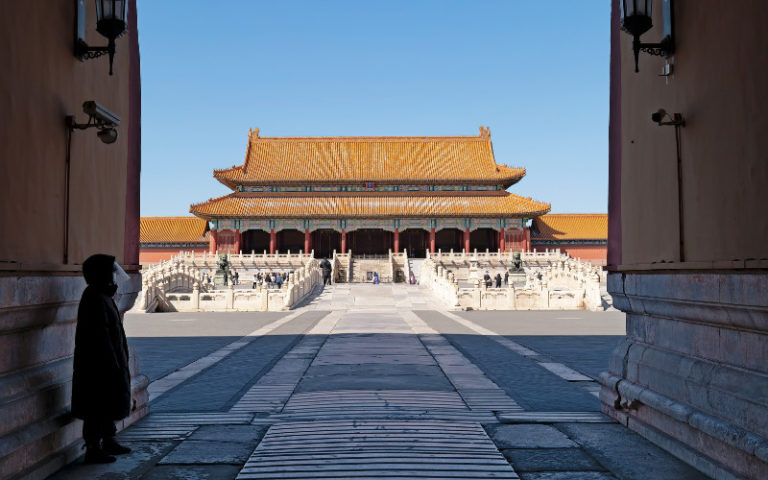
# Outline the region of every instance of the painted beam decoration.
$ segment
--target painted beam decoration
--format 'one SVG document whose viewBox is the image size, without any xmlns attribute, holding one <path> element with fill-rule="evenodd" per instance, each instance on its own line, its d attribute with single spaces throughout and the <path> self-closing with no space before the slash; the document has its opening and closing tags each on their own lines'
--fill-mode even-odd
<svg viewBox="0 0 768 480">
<path fill-rule="evenodd" d="M 286 230 L 310 231 L 325 230 L 345 231 L 349 232 L 361 229 L 380 229 L 392 232 L 396 229 L 403 231 L 407 229 L 418 229 L 429 230 L 433 227 L 437 230 L 449 229 L 468 230 L 472 231 L 483 228 L 487 228 L 495 230 L 505 229 L 512 230 L 523 230 L 525 220 L 517 218 L 506 219 L 472 218 L 446 218 L 432 219 L 426 218 L 374 219 L 350 219 L 346 220 L 326 219 L 285 219 L 263 220 L 232 220 L 228 219 L 211 221 L 211 229 L 220 231 L 225 230 L 239 231 L 260 230 L 267 232 L 273 229 L 277 231 Z"/>
<path fill-rule="evenodd" d="M 504 191 L 503 185 L 379 185 L 372 182 L 366 182 L 362 185 L 357 184 L 349 185 L 294 185 L 276 186 L 254 185 L 239 185 L 234 189 L 238 192 L 251 193 L 314 193 L 357 192 L 481 192 Z"/>
</svg>

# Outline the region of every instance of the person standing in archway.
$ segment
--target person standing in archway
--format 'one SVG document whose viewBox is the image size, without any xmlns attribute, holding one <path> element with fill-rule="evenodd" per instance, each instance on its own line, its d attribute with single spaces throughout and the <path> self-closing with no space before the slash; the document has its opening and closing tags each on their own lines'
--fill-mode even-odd
<svg viewBox="0 0 768 480">
<path fill-rule="evenodd" d="M 96 254 L 88 258 L 83 264 L 83 274 L 88 285 L 84 291 L 79 305 L 75 341 L 73 382 L 72 389 L 72 415 L 83 420 L 83 434 L 86 450 L 85 463 L 110 463 L 116 460 L 113 455 L 128 453 L 132 450 L 119 444 L 114 439 L 116 431 L 114 422 L 129 416 L 131 404 L 130 379 L 127 342 L 120 315 L 113 298 L 119 283 L 129 278 L 111 255 Z"/>
</svg>

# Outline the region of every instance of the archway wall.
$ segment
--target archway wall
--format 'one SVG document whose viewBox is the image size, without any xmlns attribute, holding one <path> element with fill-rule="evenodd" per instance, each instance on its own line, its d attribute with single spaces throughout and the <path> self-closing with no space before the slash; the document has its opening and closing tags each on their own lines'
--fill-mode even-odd
<svg viewBox="0 0 768 480">
<path fill-rule="evenodd" d="M 765 5 L 761 2 L 729 2 L 727 10 L 716 0 L 678 0 L 674 2 L 674 27 L 678 42 L 671 64 L 673 76 L 661 80 L 657 75 L 665 65 L 665 58 L 641 53 L 637 74 L 632 53 L 632 38 L 619 30 L 619 0 L 614 0 L 611 30 L 611 76 L 610 80 L 608 289 L 618 309 L 627 313 L 627 337 L 611 356 L 609 372 L 603 375 L 602 410 L 696 465 L 712 478 L 768 478 L 768 455 L 756 455 L 755 445 L 768 452 L 768 397 L 760 393 L 768 382 L 768 241 L 768 162 L 764 161 L 768 146 L 768 38 L 765 34 Z M 681 115 L 686 123 L 682 126 L 659 126 L 648 117 L 658 108 Z M 653 28 L 641 37 L 644 42 L 657 41 L 663 37 L 664 8 L 653 8 Z M 750 446 L 738 439 L 752 438 Z"/>
<path fill-rule="evenodd" d="M 0 442 L 2 446 L 1 478 L 45 478 L 66 460 L 80 456 L 81 423 L 69 415 L 73 348 L 78 303 L 86 285 L 82 275 L 82 262 L 96 251 L 113 255 L 131 277 L 114 298 L 121 313 L 131 307 L 141 287 L 139 256 L 139 207 L 141 111 L 139 51 L 135 0 L 129 0 L 127 32 L 118 39 L 112 78 L 106 60 L 79 62 L 72 55 L 75 1 L 51 0 L 44 2 L 4 2 L 0 26 L 3 37 L 19 43 L 15 46 L 7 44 L 1 58 L 6 73 L 0 76 L 4 118 L 0 151 L 3 167 L 0 191 L 0 216 L 4 230 L 0 244 L 0 339 Z M 104 146 L 93 130 L 68 132 L 63 117 L 70 114 L 83 123 L 82 101 L 93 98 L 121 116 L 118 142 Z M 137 371 L 139 363 L 131 351 L 131 375 L 136 409 L 118 427 L 129 424 L 147 413 L 147 378 Z M 95 32 L 95 2 L 86 2 L 89 41 L 101 39 Z M 70 134 L 72 157 L 68 177 L 65 167 L 65 152 Z M 66 197 L 69 201 L 69 211 L 65 213 Z"/>
</svg>

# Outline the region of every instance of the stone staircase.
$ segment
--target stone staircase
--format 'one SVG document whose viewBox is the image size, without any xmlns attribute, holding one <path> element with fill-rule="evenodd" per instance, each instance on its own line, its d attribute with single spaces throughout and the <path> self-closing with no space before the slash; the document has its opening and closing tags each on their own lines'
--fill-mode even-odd
<svg viewBox="0 0 768 480">
<path fill-rule="evenodd" d="M 351 257 L 351 253 L 343 254 L 338 254 L 334 251 L 332 260 L 333 272 L 333 283 L 347 283 L 351 277 L 349 274 L 351 268 L 352 268 L 350 259 Z"/>
<path fill-rule="evenodd" d="M 412 258 L 408 257 L 409 268 L 410 272 L 412 272 L 416 278 L 417 282 L 419 281 L 421 267 L 425 259 L 423 258 Z M 407 278 L 406 281 L 407 283 Z"/>
<path fill-rule="evenodd" d="M 378 273 L 380 282 L 383 283 L 390 283 L 393 281 L 392 276 L 392 266 L 391 261 L 387 258 L 363 258 L 353 257 L 351 263 L 351 269 L 350 282 L 355 283 L 366 283 L 371 281 L 368 276 L 374 272 Z"/>
</svg>

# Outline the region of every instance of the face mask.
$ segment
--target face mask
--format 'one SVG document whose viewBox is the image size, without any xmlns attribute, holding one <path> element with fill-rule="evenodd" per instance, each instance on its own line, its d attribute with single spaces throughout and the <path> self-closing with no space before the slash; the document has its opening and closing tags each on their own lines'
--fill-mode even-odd
<svg viewBox="0 0 768 480">
<path fill-rule="evenodd" d="M 131 279 L 128 275 L 121 267 L 117 262 L 113 262 L 113 271 L 112 275 L 113 277 L 113 283 L 119 287 L 121 285 L 125 283 Z"/>
</svg>

